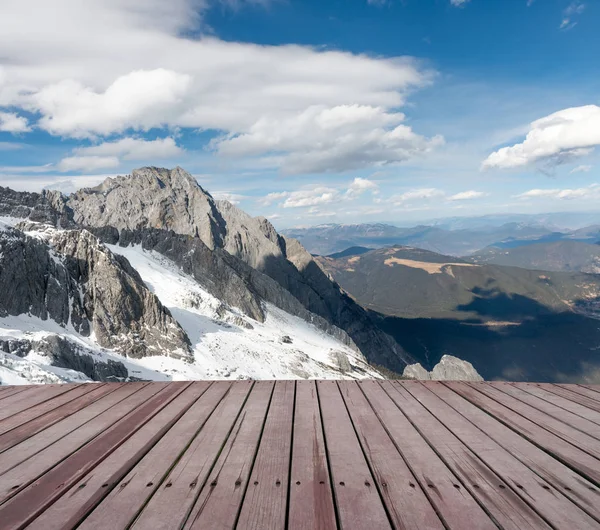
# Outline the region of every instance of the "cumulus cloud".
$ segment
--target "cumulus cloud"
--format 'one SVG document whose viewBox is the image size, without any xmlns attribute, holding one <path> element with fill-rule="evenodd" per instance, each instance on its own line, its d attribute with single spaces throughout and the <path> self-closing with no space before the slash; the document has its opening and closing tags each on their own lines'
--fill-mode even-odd
<svg viewBox="0 0 600 530">
<path fill-rule="evenodd" d="M 339 199 L 339 192 L 335 189 L 324 187 L 318 187 L 310 190 L 300 190 L 289 193 L 283 204 L 283 208 L 294 208 L 312 206 L 327 204 L 331 203 Z"/>
<path fill-rule="evenodd" d="M 22 133 L 31 131 L 27 119 L 15 113 L 4 112 L 0 112 L 0 132 L 18 133 Z"/>
<path fill-rule="evenodd" d="M 448 201 L 460 201 L 471 200 L 484 197 L 488 194 L 487 193 L 473 190 L 469 190 L 452 195 L 447 198 Z"/>
<path fill-rule="evenodd" d="M 210 193 L 214 199 L 219 200 L 225 200 L 235 205 L 239 205 L 241 201 L 246 198 L 246 196 L 226 191 L 215 191 Z"/>
<path fill-rule="evenodd" d="M 600 198 L 600 185 L 596 184 L 591 185 L 586 187 L 574 189 L 533 189 L 515 196 L 517 199 L 539 199 L 537 198 L 566 200 L 581 199 L 596 199 Z"/>
<path fill-rule="evenodd" d="M 540 161 L 556 164 L 561 163 L 573 158 L 589 154 L 594 147 L 600 144 L 600 107 L 595 105 L 586 105 L 562 110 L 533 122 L 523 142 L 509 147 L 504 147 L 489 155 L 483 163 L 483 168 L 509 168 L 522 167 Z"/>
<path fill-rule="evenodd" d="M 583 172 L 589 172 L 592 168 L 592 166 L 590 165 L 579 165 L 570 171 L 571 174 Z"/>
<path fill-rule="evenodd" d="M 410 202 L 437 199 L 444 197 L 445 193 L 444 191 L 436 188 L 422 188 L 418 189 L 413 189 L 398 195 L 392 196 L 390 201 L 399 206 Z"/>
<path fill-rule="evenodd" d="M 131 0 L 97 0 L 93 2 L 62 0 L 5 0 L 3 7 L 12 16 L 0 18 L 0 48 L 6 51 L 0 74 L 0 105 L 25 109 L 39 116 L 38 125 L 52 134 L 68 137 L 95 139 L 158 127 L 222 131 L 226 135 L 213 145 L 217 152 L 233 156 L 246 156 L 248 152 L 262 157 L 278 152 L 286 172 L 339 171 L 367 165 L 393 163 L 418 155 L 442 143 L 440 138 L 423 138 L 402 122 L 405 116 L 398 112 L 410 91 L 430 83 L 433 75 L 412 58 L 380 58 L 295 45 L 267 46 L 222 41 L 208 36 L 188 38 L 202 31 L 201 17 L 207 3 L 202 0 L 148 0 L 142 3 Z"/>
<path fill-rule="evenodd" d="M 368 191 L 370 191 L 375 194 L 378 193 L 379 186 L 374 182 L 366 178 L 357 177 L 353 181 L 348 188 L 346 192 L 346 196 L 352 198 L 358 197 Z"/>
<path fill-rule="evenodd" d="M 78 148 L 74 151 L 79 155 L 84 156 L 94 155 L 95 156 L 115 156 L 130 160 L 166 159 L 181 155 L 183 151 L 176 143 L 174 139 L 170 137 L 164 138 L 158 138 L 154 140 L 147 140 L 128 137 L 112 142 L 106 142 L 96 145 L 90 147 Z"/>
<path fill-rule="evenodd" d="M 247 133 L 226 136 L 213 141 L 212 145 L 220 154 L 228 156 L 254 156 L 266 153 L 284 153 L 282 167 L 285 172 L 295 174 L 353 170 L 369 166 L 405 161 L 417 155 L 428 152 L 443 143 L 443 138 L 438 136 L 428 139 L 413 132 L 411 128 L 401 123 L 405 117 L 401 112 L 387 112 L 384 108 L 354 104 L 325 108 L 321 106 L 313 106 L 295 115 L 284 118 L 260 118 Z"/>
<path fill-rule="evenodd" d="M 81 171 L 94 171 L 103 169 L 116 168 L 119 166 L 119 159 L 115 156 L 74 156 L 63 158 L 58 165 L 58 170 L 62 172 Z"/>
</svg>

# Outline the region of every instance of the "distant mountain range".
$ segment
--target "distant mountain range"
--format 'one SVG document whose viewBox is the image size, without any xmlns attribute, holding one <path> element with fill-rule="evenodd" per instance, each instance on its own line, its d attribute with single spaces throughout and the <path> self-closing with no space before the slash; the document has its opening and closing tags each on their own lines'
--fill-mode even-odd
<svg viewBox="0 0 600 530">
<path fill-rule="evenodd" d="M 306 228 L 295 228 L 282 230 L 283 235 L 299 240 L 310 253 L 321 255 L 331 255 L 355 246 L 371 248 L 379 248 L 392 245 L 412 246 L 448 255 L 459 256 L 469 255 L 489 246 L 501 248 L 511 248 L 535 243 L 571 240 L 593 243 L 600 241 L 600 225 L 594 225 L 572 229 L 559 229 L 551 223 L 545 225 L 537 218 L 524 222 L 511 221 L 499 225 L 491 223 L 487 218 L 476 218 L 470 221 L 465 219 L 432 225 L 422 225 L 406 228 L 385 224 L 363 224 L 351 225 L 329 224 Z M 595 219 L 600 219 L 600 213 Z"/>
<path fill-rule="evenodd" d="M 499 379 L 543 381 L 600 381 L 600 321 L 600 275 L 567 272 L 551 272 L 479 263 L 412 247 L 394 246 L 342 258 L 316 257 L 317 262 L 336 282 L 362 305 L 380 316 L 382 328 L 396 339 L 408 353 L 430 371 L 445 353 L 453 355 L 470 362 L 485 379 Z"/>
</svg>

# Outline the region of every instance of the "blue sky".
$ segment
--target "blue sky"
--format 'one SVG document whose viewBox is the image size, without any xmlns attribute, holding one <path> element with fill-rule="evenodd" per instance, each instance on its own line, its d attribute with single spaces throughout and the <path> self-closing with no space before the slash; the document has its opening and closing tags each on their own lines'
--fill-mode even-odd
<svg viewBox="0 0 600 530">
<path fill-rule="evenodd" d="M 267 215 L 277 227 L 337 222 L 391 222 L 405 224 L 434 217 L 507 212 L 595 211 L 600 198 L 600 111 L 600 2 L 596 0 L 303 0 L 98 0 L 89 3 L 76 0 L 6 0 L 0 8 L 0 184 L 30 191 L 50 187 L 69 192 L 143 165 L 182 166 L 216 197 L 229 199 L 253 215 Z"/>
</svg>

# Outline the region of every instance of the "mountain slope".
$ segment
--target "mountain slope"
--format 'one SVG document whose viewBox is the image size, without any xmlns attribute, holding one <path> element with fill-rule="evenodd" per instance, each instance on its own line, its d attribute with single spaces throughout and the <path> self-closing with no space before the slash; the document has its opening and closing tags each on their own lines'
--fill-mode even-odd
<svg viewBox="0 0 600 530">
<path fill-rule="evenodd" d="M 479 264 L 493 264 L 552 271 L 567 271 L 591 273 L 595 274 L 600 273 L 600 245 L 591 244 L 578 241 L 565 240 L 549 243 L 538 243 L 509 249 L 493 247 L 489 247 L 465 258 Z"/>
<path fill-rule="evenodd" d="M 382 315 L 381 326 L 427 369 L 431 370 L 444 354 L 451 354 L 470 362 L 485 379 L 502 379 L 550 381 L 600 381 L 600 361 L 597 350 L 600 340 L 599 311 L 600 303 L 600 277 L 588 274 L 538 271 L 493 265 L 480 265 L 414 248 L 393 247 L 343 259 L 318 258 L 319 264 L 346 290 L 364 306 Z"/>
</svg>

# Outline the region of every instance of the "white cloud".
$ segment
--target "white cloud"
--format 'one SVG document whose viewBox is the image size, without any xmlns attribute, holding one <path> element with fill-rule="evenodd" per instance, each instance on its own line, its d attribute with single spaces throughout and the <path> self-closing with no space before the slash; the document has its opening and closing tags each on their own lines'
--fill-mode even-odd
<svg viewBox="0 0 600 530">
<path fill-rule="evenodd" d="M 117 168 L 119 165 L 119 161 L 118 157 L 112 156 L 75 156 L 71 157 L 63 158 L 58 165 L 58 170 L 62 172 L 80 171 L 91 171 L 91 172 L 102 169 Z"/>
<path fill-rule="evenodd" d="M 346 192 L 346 196 L 350 198 L 354 198 L 359 196 L 368 191 L 370 191 L 375 194 L 378 193 L 379 186 L 374 182 L 370 180 L 365 178 L 357 177 L 353 181 L 348 188 Z"/>
<path fill-rule="evenodd" d="M 401 194 L 393 196 L 389 200 L 398 206 L 415 201 L 427 201 L 438 198 L 441 198 L 445 196 L 445 191 L 435 188 L 422 188 L 420 189 L 413 189 Z"/>
<path fill-rule="evenodd" d="M 592 168 L 592 166 L 590 165 L 579 165 L 570 171 L 571 174 L 583 172 L 589 172 Z"/>
<path fill-rule="evenodd" d="M 595 105 L 584 106 L 565 109 L 533 122 L 523 142 L 509 147 L 504 147 L 493 153 L 483 162 L 483 168 L 511 168 L 525 166 L 538 161 L 546 161 L 552 163 L 561 163 L 571 158 L 589 154 L 594 147 L 600 144 L 600 107 Z"/>
<path fill-rule="evenodd" d="M 0 142 L 0 151 L 9 151 L 18 150 L 23 148 L 24 144 L 15 142 Z"/>
<path fill-rule="evenodd" d="M 572 21 L 572 17 L 582 14 L 585 9 L 585 4 L 577 0 L 571 2 L 567 8 L 563 12 L 563 18 L 559 27 L 560 30 L 566 31 L 571 29 L 577 25 L 577 21 Z"/>
<path fill-rule="evenodd" d="M 324 187 L 318 187 L 313 189 L 296 191 L 289 193 L 287 198 L 283 204 L 283 208 L 293 208 L 313 206 L 331 203 L 339 199 L 339 192 L 335 189 Z"/>
<path fill-rule="evenodd" d="M 268 194 L 264 197 L 257 200 L 258 203 L 264 206 L 269 206 L 276 202 L 289 196 L 290 192 L 285 191 L 283 192 L 272 192 Z"/>
<path fill-rule="evenodd" d="M 455 6 L 456 7 L 463 7 L 471 0 L 450 0 L 451 5 Z"/>
<path fill-rule="evenodd" d="M 168 137 L 162 139 L 158 138 L 155 140 L 147 140 L 136 138 L 123 138 L 117 141 L 101 143 L 101 144 L 89 147 L 75 149 L 76 154 L 82 156 L 115 156 L 124 158 L 126 160 L 136 160 L 163 159 L 172 158 L 181 155 L 183 151 L 176 143 L 173 138 Z"/>
<path fill-rule="evenodd" d="M 226 200 L 232 204 L 237 205 L 243 200 L 248 197 L 244 196 L 246 195 L 238 194 L 226 191 L 212 191 L 211 194 L 215 200 Z"/>
<path fill-rule="evenodd" d="M 45 87 L 32 97 L 31 108 L 44 114 L 38 123 L 41 128 L 53 134 L 82 138 L 121 132 L 131 127 L 137 129 L 144 130 L 169 124 L 176 120 L 178 114 L 184 110 L 184 98 L 189 88 L 191 76 L 164 69 L 134 71 L 115 80 L 104 92 L 100 93 L 73 80 L 66 80 Z"/>
<path fill-rule="evenodd" d="M 484 197 L 488 195 L 487 193 L 473 190 L 469 190 L 455 194 L 447 198 L 448 201 L 460 201 L 471 200 Z"/>
<path fill-rule="evenodd" d="M 522 199 L 542 198 L 547 199 L 574 200 L 572 199 L 592 199 L 597 200 L 600 196 L 600 185 L 596 184 L 589 185 L 591 186 L 575 189 L 533 189 L 515 196 L 515 198 Z"/>
<path fill-rule="evenodd" d="M 296 115 L 280 119 L 261 118 L 247 133 L 217 139 L 212 144 L 220 154 L 228 156 L 255 156 L 264 153 L 287 153 L 282 160 L 283 171 L 293 174 L 343 171 L 407 160 L 417 155 L 425 153 L 444 143 L 440 136 L 429 139 L 414 133 L 410 127 L 403 125 L 404 114 L 395 112 L 388 112 L 384 108 L 360 105 L 343 105 L 330 108 L 313 106 Z"/>
<path fill-rule="evenodd" d="M 28 120 L 24 117 L 20 116 L 16 113 L 0 112 L 0 132 L 21 133 L 32 131 L 28 124 Z"/>
<path fill-rule="evenodd" d="M 131 0 L 97 0 L 88 3 L 77 0 L 4 0 L 2 9 L 12 17 L 0 17 L 0 49 L 5 50 L 0 71 L 0 105 L 24 109 L 39 115 L 39 126 L 56 135 L 79 138 L 97 138 L 160 127 L 224 131 L 227 136 L 213 146 L 225 154 L 243 156 L 249 152 L 262 156 L 279 150 L 285 170 L 291 173 L 323 170 L 334 171 L 400 161 L 427 151 L 442 142 L 440 138 L 426 139 L 399 122 L 405 117 L 396 110 L 404 104 L 408 92 L 431 82 L 432 76 L 419 62 L 409 58 L 379 58 L 295 45 L 269 46 L 230 42 L 196 34 L 203 29 L 201 19 L 206 0 L 147 0 L 142 3 Z M 272 127 L 280 139 L 269 132 Z"/>
</svg>

